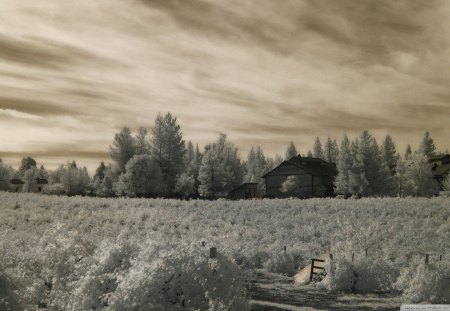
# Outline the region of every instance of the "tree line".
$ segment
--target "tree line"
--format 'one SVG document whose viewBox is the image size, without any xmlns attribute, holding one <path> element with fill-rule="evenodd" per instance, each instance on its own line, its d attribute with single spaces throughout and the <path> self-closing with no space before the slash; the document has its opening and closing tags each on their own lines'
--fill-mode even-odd
<svg viewBox="0 0 450 311">
<path fill-rule="evenodd" d="M 239 158 L 238 149 L 224 134 L 220 134 L 216 141 L 205 146 L 203 151 L 190 141 L 186 143 L 176 117 L 168 113 L 164 115 L 158 114 L 151 130 L 141 127 L 134 134 L 128 126 L 115 135 L 109 151 L 113 164 L 100 163 L 93 176 L 89 176 L 87 169 L 77 167 L 76 161 L 68 162 L 52 171 L 47 171 L 42 165 L 38 168 L 35 160 L 29 157 L 23 158 L 17 171 L 0 161 L 0 190 L 8 190 L 10 178 L 18 178 L 24 181 L 23 191 L 29 192 L 38 178 L 47 179 L 49 184 L 44 187 L 45 194 L 89 195 L 103 197 L 125 196 L 136 197 L 206 198 L 213 199 L 227 196 L 229 192 L 244 182 L 257 182 L 261 192 L 265 193 L 263 175 L 280 164 L 285 159 L 290 159 L 300 153 L 292 141 L 287 147 L 284 158 L 278 155 L 272 158 L 265 155 L 260 147 L 252 147 L 244 161 Z M 304 156 L 320 158 L 330 163 L 335 163 L 338 173 L 334 182 L 336 194 L 364 196 L 431 196 L 439 191 L 439 185 L 433 178 L 432 170 L 428 158 L 437 153 L 434 141 L 426 130 L 419 149 L 413 153 L 409 144 L 403 157 L 399 155 L 392 137 L 388 135 L 384 138 L 380 146 L 372 135 L 366 130 L 352 142 L 345 134 L 339 146 L 335 139 L 327 138 L 323 146 L 318 136 L 314 141 L 313 146 Z M 289 188 L 295 188 L 295 181 L 289 179 L 289 185 L 283 185 L 284 192 L 289 192 Z M 447 179 L 445 186 L 450 190 L 450 183 Z"/>
</svg>

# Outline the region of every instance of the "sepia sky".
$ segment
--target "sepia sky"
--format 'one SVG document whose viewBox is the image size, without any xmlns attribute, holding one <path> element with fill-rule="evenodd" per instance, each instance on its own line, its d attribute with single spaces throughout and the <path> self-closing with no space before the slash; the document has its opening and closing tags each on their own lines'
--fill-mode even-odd
<svg viewBox="0 0 450 311">
<path fill-rule="evenodd" d="M 408 142 L 416 149 L 426 128 L 430 131 L 440 150 L 450 147 L 450 1 L 444 0 L 283 0 L 205 0 L 201 1 L 167 0 L 76 0 L 2 0 L 0 4 L 0 158 L 16 167 L 23 155 L 31 155 L 51 168 L 72 158 L 94 170 L 100 160 L 108 160 L 108 147 L 121 127 L 151 127 L 158 112 L 171 112 L 178 117 L 185 138 L 203 145 L 216 139 L 218 133 L 223 132 L 239 147 L 243 159 L 251 146 L 261 145 L 267 155 L 284 154 L 288 141 L 294 141 L 302 154 L 311 149 L 315 136 L 340 139 L 345 132 L 353 137 L 367 128 L 379 139 L 387 133 L 391 133 L 402 155 Z"/>
</svg>

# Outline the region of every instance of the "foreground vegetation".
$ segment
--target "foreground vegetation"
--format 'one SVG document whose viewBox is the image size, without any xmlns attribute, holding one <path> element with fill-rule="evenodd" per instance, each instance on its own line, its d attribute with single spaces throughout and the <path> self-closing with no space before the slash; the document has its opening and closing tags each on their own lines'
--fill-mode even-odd
<svg viewBox="0 0 450 311">
<path fill-rule="evenodd" d="M 406 301 L 449 302 L 450 296 L 450 260 L 448 250 L 450 238 L 450 198 L 377 198 L 354 200 L 337 199 L 225 201 L 186 201 L 155 199 L 107 199 L 80 197 L 57 197 L 28 194 L 0 193 L 0 230 L 1 234 L 0 255 L 0 307 L 13 310 L 23 308 L 33 309 L 40 305 L 55 310 L 85 310 L 89 309 L 122 310 L 125 304 L 128 310 L 207 309 L 247 310 L 248 306 L 243 287 L 247 271 L 254 268 L 265 268 L 270 271 L 292 275 L 296 269 L 308 263 L 311 257 L 331 250 L 335 258 L 322 285 L 330 289 L 361 292 L 400 291 Z M 217 247 L 219 259 L 209 259 L 209 247 Z M 429 265 L 424 264 L 425 253 L 431 254 Z M 357 283 L 353 280 L 355 273 L 359 275 Z"/>
</svg>

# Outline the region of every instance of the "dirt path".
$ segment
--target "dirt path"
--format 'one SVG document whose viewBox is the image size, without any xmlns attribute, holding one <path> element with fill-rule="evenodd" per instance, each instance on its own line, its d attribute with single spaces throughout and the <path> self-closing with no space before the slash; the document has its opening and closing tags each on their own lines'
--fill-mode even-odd
<svg viewBox="0 0 450 311">
<path fill-rule="evenodd" d="M 365 295 L 347 294 L 336 292 L 332 292 L 312 286 L 298 286 L 294 285 L 291 278 L 281 276 L 260 271 L 256 271 L 254 279 L 250 286 L 250 290 L 252 302 L 252 311 L 274 311 L 291 310 L 295 311 L 299 310 L 308 311 L 324 310 L 341 311 L 398 311 L 400 307 L 401 303 L 400 297 L 392 295 Z"/>
</svg>

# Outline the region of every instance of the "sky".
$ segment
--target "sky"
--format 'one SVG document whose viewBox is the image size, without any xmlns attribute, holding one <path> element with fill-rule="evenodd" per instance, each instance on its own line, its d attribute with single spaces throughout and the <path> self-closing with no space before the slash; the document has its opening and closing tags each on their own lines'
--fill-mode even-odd
<svg viewBox="0 0 450 311">
<path fill-rule="evenodd" d="M 177 116 L 185 139 L 203 146 L 224 133 L 237 145 L 243 159 L 252 146 L 261 146 L 267 155 L 283 154 L 291 140 L 303 154 L 312 148 L 315 137 L 341 139 L 345 132 L 352 138 L 367 128 L 379 141 L 389 132 L 403 155 L 407 143 L 417 149 L 425 129 L 429 130 L 440 151 L 450 147 L 450 0 L 282 0 L 191 0 L 76 0 L 1 0 L 0 7 L 0 159 L 17 167 L 23 156 L 30 155 L 49 168 L 73 159 L 93 170 L 101 160 L 110 161 L 108 151 L 115 134 L 125 125 L 135 130 L 141 126 L 151 129 L 157 114 L 169 112 Z"/>
</svg>

